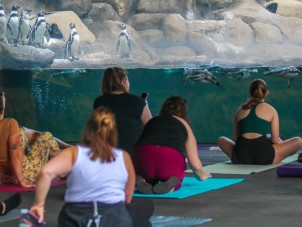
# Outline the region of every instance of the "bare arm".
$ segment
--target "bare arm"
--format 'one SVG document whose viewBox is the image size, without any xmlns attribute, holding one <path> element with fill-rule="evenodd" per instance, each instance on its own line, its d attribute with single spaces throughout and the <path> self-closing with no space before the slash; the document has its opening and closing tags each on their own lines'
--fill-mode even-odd
<svg viewBox="0 0 302 227">
<path fill-rule="evenodd" d="M 178 117 L 175 117 L 183 123 L 187 130 L 188 134 L 188 138 L 185 145 L 186 153 L 189 163 L 192 169 L 195 176 L 198 180 L 204 180 L 211 176 L 211 174 L 203 170 L 203 167 L 198 155 L 198 152 L 196 139 L 191 128 L 187 122 L 182 119 Z"/>
<path fill-rule="evenodd" d="M 41 222 L 44 218 L 44 208 L 46 197 L 48 193 L 52 180 L 57 176 L 66 176 L 70 172 L 75 161 L 77 157 L 77 147 L 71 147 L 65 149 L 53 158 L 47 163 L 44 166 L 40 172 L 36 189 L 35 196 L 35 200 L 33 205 L 30 210 L 34 214 L 38 217 Z"/>
<path fill-rule="evenodd" d="M 242 107 L 239 107 L 236 112 L 233 119 L 233 140 L 236 141 L 238 137 L 238 113 L 241 108 Z"/>
<path fill-rule="evenodd" d="M 10 164 L 21 186 L 27 188 L 36 186 L 34 185 L 36 184 L 31 184 L 26 182 L 24 178 L 22 170 L 22 166 L 24 158 L 24 155 L 20 148 L 20 138 L 19 134 L 14 134 L 16 135 L 11 135 L 9 138 L 9 146 Z"/>
<path fill-rule="evenodd" d="M 142 117 L 141 115 L 141 120 L 144 126 L 152 117 L 152 115 L 150 110 L 148 104 L 146 104 L 143 110 Z"/>
<path fill-rule="evenodd" d="M 279 143 L 279 119 L 277 111 L 273 108 L 273 116 L 271 122 L 271 132 L 272 136 L 271 138 L 271 142 L 275 144 Z"/>
<path fill-rule="evenodd" d="M 130 203 L 132 199 L 135 186 L 135 173 L 133 165 L 130 157 L 128 153 L 124 151 L 123 153 L 125 165 L 128 172 L 128 179 L 127 183 L 125 187 L 125 203 L 128 204 Z"/>
</svg>

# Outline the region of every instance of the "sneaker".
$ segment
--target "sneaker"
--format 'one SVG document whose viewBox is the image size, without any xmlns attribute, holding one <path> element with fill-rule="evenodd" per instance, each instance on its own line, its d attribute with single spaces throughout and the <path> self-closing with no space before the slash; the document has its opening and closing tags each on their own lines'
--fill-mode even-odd
<svg viewBox="0 0 302 227">
<path fill-rule="evenodd" d="M 136 185 L 137 189 L 140 193 L 147 194 L 153 194 L 153 189 L 152 191 L 153 186 L 147 182 L 142 177 L 138 175 L 136 175 Z"/>
<path fill-rule="evenodd" d="M 179 178 L 175 177 L 170 177 L 167 181 L 156 184 L 153 188 L 154 193 L 158 194 L 162 194 L 167 193 L 173 191 L 175 186 L 177 186 L 180 182 Z"/>
</svg>

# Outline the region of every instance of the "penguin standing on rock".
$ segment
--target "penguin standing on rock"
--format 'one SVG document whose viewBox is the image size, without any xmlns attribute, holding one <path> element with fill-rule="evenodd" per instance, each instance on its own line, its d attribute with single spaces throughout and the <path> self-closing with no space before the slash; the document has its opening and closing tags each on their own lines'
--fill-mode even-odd
<svg viewBox="0 0 302 227">
<path fill-rule="evenodd" d="M 26 40 L 28 40 L 31 28 L 30 25 L 30 17 L 29 13 L 33 10 L 26 9 L 23 9 L 21 13 L 20 21 L 19 22 L 18 37 L 17 39 L 20 44 L 25 45 Z"/>
<path fill-rule="evenodd" d="M 20 7 L 17 5 L 13 5 L 12 8 L 10 16 L 7 23 L 7 32 L 6 36 L 9 43 L 16 43 L 17 41 L 19 25 L 18 10 Z"/>
<path fill-rule="evenodd" d="M 8 43 L 7 42 L 6 34 L 7 28 L 7 21 L 4 10 L 4 6 L 2 5 L 0 5 L 0 42 Z"/>
<path fill-rule="evenodd" d="M 42 11 L 38 13 L 36 21 L 32 29 L 31 34 L 29 38 L 29 44 L 33 46 L 37 46 L 40 48 L 45 48 L 45 37 L 48 43 L 49 39 L 50 41 L 50 37 L 48 31 L 49 26 L 46 21 L 45 18 L 44 12 Z"/>
<path fill-rule="evenodd" d="M 116 46 L 116 50 L 117 54 L 119 52 L 121 57 L 126 58 L 130 57 L 130 55 L 132 48 L 130 40 L 130 36 L 127 31 L 126 29 L 126 25 L 125 24 L 121 24 L 121 29 L 118 42 L 117 42 Z"/>
<path fill-rule="evenodd" d="M 81 50 L 80 41 L 80 37 L 77 31 L 74 23 L 70 23 L 69 25 L 70 29 L 71 29 L 69 38 L 67 42 L 66 41 L 65 50 L 65 54 L 66 58 L 70 61 L 79 60 L 79 59 L 77 56 L 78 51 Z"/>
</svg>

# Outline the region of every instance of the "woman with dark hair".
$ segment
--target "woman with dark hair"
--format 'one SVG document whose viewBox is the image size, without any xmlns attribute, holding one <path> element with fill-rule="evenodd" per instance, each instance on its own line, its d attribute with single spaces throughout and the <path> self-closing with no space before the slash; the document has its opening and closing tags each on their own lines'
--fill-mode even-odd
<svg viewBox="0 0 302 227">
<path fill-rule="evenodd" d="M 227 156 L 236 164 L 276 164 L 281 162 L 282 160 L 298 151 L 302 144 L 301 138 L 295 137 L 284 141 L 280 141 L 279 136 L 279 119 L 277 111 L 272 106 L 265 102 L 265 98 L 269 95 L 269 91 L 265 81 L 256 78 L 250 85 L 250 99 L 245 103 L 239 107 L 234 117 L 234 129 L 233 133 L 234 141 L 225 137 L 220 137 L 218 140 L 218 145 Z M 271 134 L 271 138 L 266 137 L 267 134 Z"/>
<path fill-rule="evenodd" d="M 30 211 L 38 217 L 41 222 L 44 218 L 44 206 L 46 197 L 52 180 L 58 176 L 62 177 L 67 175 L 67 189 L 65 195 L 65 203 L 59 215 L 59 221 L 58 226 L 76 226 L 80 227 L 93 226 L 146 226 L 153 212 L 153 204 L 148 200 L 142 200 L 133 204 L 131 203 L 135 184 L 135 174 L 133 165 L 130 157 L 128 153 L 120 149 L 116 148 L 117 142 L 117 133 L 114 115 L 108 108 L 100 107 L 93 111 L 85 126 L 81 145 L 65 149 L 61 152 L 44 166 L 39 175 L 36 191 L 34 204 Z M 140 213 L 140 218 L 135 214 Z"/>
<path fill-rule="evenodd" d="M 129 93 L 130 88 L 130 84 L 128 79 L 126 70 L 122 68 L 116 67 L 111 68 L 107 68 L 104 72 L 101 85 L 102 95 L 98 96 L 94 101 L 93 105 L 93 109 L 101 106 L 105 106 L 112 110 L 115 114 L 119 140 L 118 145 L 121 148 L 125 150 L 132 156 L 134 146 L 141 132 L 143 126 L 146 122 L 152 118 L 147 102 L 140 97 Z"/>
<path fill-rule="evenodd" d="M 186 164 L 185 159 L 187 157 L 189 163 L 195 175 L 198 180 L 203 180 L 211 176 L 208 172 L 203 171 L 203 167 L 198 155 L 197 144 L 195 137 L 189 124 L 186 105 L 186 100 L 178 96 L 171 96 L 165 100 L 160 111 L 159 116 L 154 117 L 146 124 L 140 137 L 135 147 L 133 159 L 135 168 L 137 175 L 136 182 L 138 191 L 142 193 L 149 194 L 155 193 L 158 194 L 166 193 L 170 191 L 177 190 L 181 187 L 182 181 L 185 175 Z"/>
</svg>

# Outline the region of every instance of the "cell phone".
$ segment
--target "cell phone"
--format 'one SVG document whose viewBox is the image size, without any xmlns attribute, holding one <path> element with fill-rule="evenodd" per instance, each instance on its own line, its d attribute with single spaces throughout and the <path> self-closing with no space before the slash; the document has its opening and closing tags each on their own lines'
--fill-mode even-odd
<svg viewBox="0 0 302 227">
<path fill-rule="evenodd" d="M 147 100 L 147 98 L 149 94 L 148 92 L 145 92 L 141 93 L 141 98 L 145 100 Z"/>
<path fill-rule="evenodd" d="M 38 218 L 39 217 L 37 217 L 33 214 L 31 212 L 27 212 L 27 213 L 22 214 L 22 219 L 23 219 L 26 221 L 24 222 L 30 224 L 30 226 L 37 227 L 42 226 L 46 226 L 46 222 L 44 221 L 43 220 L 40 224 Z"/>
</svg>

